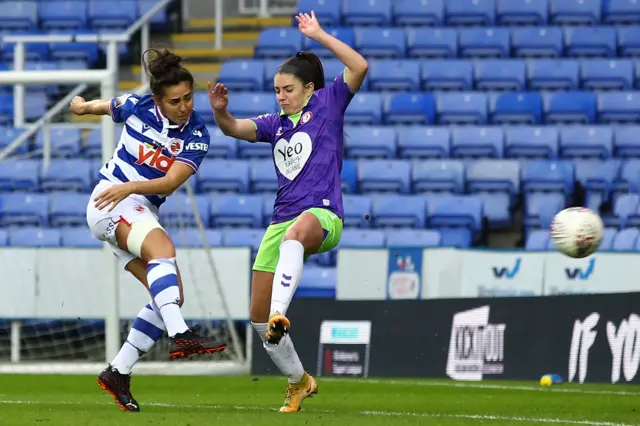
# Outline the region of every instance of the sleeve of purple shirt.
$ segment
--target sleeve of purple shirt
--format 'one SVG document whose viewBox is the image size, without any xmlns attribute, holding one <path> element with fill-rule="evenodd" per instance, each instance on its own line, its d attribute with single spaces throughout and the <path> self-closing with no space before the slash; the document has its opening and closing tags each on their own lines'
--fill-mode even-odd
<svg viewBox="0 0 640 426">
<path fill-rule="evenodd" d="M 334 81 L 323 89 L 317 92 L 319 96 L 323 96 L 326 103 L 334 107 L 343 115 L 354 96 L 350 89 L 345 81 L 344 69 L 339 75 L 335 77 Z"/>
<path fill-rule="evenodd" d="M 267 142 L 271 143 L 274 142 L 276 130 L 276 126 L 279 121 L 279 114 L 275 113 L 270 114 L 264 114 L 250 119 L 254 124 L 256 128 L 257 142 Z"/>
</svg>

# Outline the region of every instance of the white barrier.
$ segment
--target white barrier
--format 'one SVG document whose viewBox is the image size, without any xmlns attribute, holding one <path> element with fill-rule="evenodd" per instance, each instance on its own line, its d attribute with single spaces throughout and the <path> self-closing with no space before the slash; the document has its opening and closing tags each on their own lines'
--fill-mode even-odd
<svg viewBox="0 0 640 426">
<path fill-rule="evenodd" d="M 428 299 L 433 298 L 463 298 L 505 296 L 536 296 L 561 294 L 610 293 L 640 291 L 640 253 L 599 253 L 583 259 L 572 259 L 556 252 L 535 252 L 443 249 L 390 248 L 386 249 L 341 249 L 338 254 L 338 264 L 336 298 L 342 300 Z"/>
</svg>

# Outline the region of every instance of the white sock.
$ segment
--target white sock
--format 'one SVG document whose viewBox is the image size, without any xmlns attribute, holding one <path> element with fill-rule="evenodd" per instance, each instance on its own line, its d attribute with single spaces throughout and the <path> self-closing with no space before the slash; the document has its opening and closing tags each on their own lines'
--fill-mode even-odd
<svg viewBox="0 0 640 426">
<path fill-rule="evenodd" d="M 267 323 L 251 323 L 260 337 L 267 352 L 276 366 L 277 366 L 281 373 L 287 376 L 289 383 L 297 383 L 301 381 L 304 375 L 304 369 L 289 335 L 283 336 L 278 345 L 273 345 L 266 343 L 265 337 L 268 327 Z"/>
<path fill-rule="evenodd" d="M 152 348 L 156 341 L 160 339 L 165 331 L 165 326 L 159 311 L 153 300 L 140 311 L 133 324 L 127 339 L 116 356 L 111 363 L 111 366 L 118 370 L 122 374 L 129 374 L 134 366 L 141 356 Z"/>
<path fill-rule="evenodd" d="M 302 272 L 304 260 L 304 247 L 299 241 L 293 240 L 287 240 L 281 243 L 279 250 L 279 260 L 274 275 L 270 311 L 270 315 L 277 311 L 285 315 L 288 308 L 299 283 Z"/>
<path fill-rule="evenodd" d="M 188 327 L 183 318 L 179 307 L 180 297 L 178 284 L 177 271 L 174 259 L 156 259 L 149 261 L 147 268 L 147 281 L 149 284 L 150 291 L 156 304 L 160 309 L 160 313 L 170 337 L 174 337 L 177 334 L 187 331 Z"/>
</svg>

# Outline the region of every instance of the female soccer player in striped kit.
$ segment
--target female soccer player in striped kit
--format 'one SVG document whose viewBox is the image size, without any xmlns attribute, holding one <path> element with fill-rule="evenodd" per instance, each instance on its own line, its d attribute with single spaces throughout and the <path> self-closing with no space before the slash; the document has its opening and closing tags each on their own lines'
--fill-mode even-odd
<svg viewBox="0 0 640 426">
<path fill-rule="evenodd" d="M 345 44 L 323 31 L 312 10 L 311 15 L 301 13 L 296 17 L 302 34 L 315 40 L 332 52 L 347 67 L 325 88 L 323 67 L 317 56 L 311 53 L 301 52 L 280 64 L 274 79 L 276 96 L 282 109 L 279 113 L 267 114 L 251 119 L 236 119 L 227 111 L 228 93 L 223 84 L 209 85 L 210 100 L 217 125 L 226 135 L 249 141 L 271 142 L 279 185 L 272 220 L 262 240 L 253 268 L 251 314 L 252 324 L 264 342 L 264 346 L 272 359 L 284 375 L 288 376 L 289 385 L 281 412 L 298 412 L 303 400 L 317 392 L 316 380 L 305 372 L 288 333 L 290 323 L 285 315 L 301 276 L 304 259 L 310 255 L 331 250 L 339 243 L 343 225 L 343 212 L 341 184 L 344 114 L 355 93 L 359 90 L 368 70 L 367 60 Z"/>
<path fill-rule="evenodd" d="M 180 65 L 181 58 L 167 50 L 161 52 L 150 50 L 156 55 L 143 65 L 149 75 L 152 94 L 141 97 L 127 94 L 110 100 L 96 100 L 88 102 L 78 96 L 71 101 L 71 111 L 76 114 L 110 115 L 115 123 L 124 123 L 124 128 L 112 158 L 99 172 L 100 181 L 94 189 L 87 207 L 87 222 L 95 237 L 110 244 L 121 265 L 146 286 L 153 298 L 139 313 L 126 340 L 117 356 L 98 377 L 98 383 L 115 397 L 121 408 L 128 411 L 139 411 L 139 405 L 130 392 L 130 375 L 133 364 L 167 331 L 170 338 L 169 348 L 172 359 L 223 350 L 227 347 L 209 338 L 200 336 L 187 327 L 180 310 L 183 300 L 182 285 L 175 258 L 175 246 L 158 221 L 158 210 L 168 196 L 181 186 L 192 174 L 196 173 L 208 150 L 210 137 L 203 121 L 193 109 L 194 80 L 189 71 Z"/>
</svg>

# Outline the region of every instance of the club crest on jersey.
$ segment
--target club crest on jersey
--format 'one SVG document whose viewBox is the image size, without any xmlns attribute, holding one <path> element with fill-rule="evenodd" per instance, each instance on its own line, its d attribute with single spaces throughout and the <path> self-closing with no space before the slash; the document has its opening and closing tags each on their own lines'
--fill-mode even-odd
<svg viewBox="0 0 640 426">
<path fill-rule="evenodd" d="M 175 156 L 179 155 L 183 150 L 184 148 L 184 141 L 180 139 L 174 138 L 169 141 L 169 144 L 167 149 Z"/>
<path fill-rule="evenodd" d="M 302 124 L 306 124 L 308 122 L 312 119 L 312 112 L 310 111 L 308 111 L 304 113 L 301 118 L 301 122 Z"/>
<path fill-rule="evenodd" d="M 144 213 L 146 210 L 147 209 L 143 206 L 139 204 L 138 204 L 134 207 L 134 211 L 138 213 Z"/>
<path fill-rule="evenodd" d="M 176 158 L 173 156 L 170 157 L 162 154 L 162 148 L 150 148 L 145 144 L 139 144 L 138 157 L 135 164 L 140 165 L 145 164 L 166 174 Z"/>
</svg>

